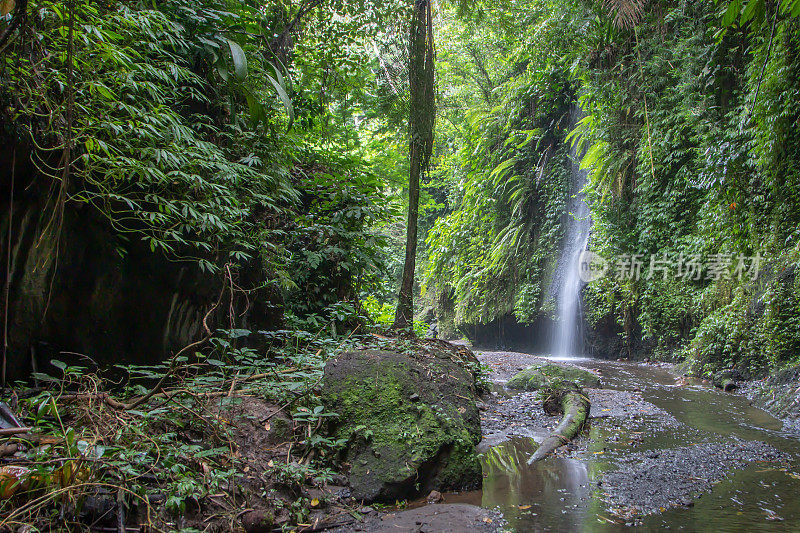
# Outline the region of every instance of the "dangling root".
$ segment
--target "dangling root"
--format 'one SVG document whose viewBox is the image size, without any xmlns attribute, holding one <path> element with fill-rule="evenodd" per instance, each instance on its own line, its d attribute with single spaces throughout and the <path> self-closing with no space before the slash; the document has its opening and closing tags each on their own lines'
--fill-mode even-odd
<svg viewBox="0 0 800 533">
<path fill-rule="evenodd" d="M 566 444 L 580 432 L 587 420 L 590 409 L 590 403 L 587 396 L 574 384 L 570 383 L 567 387 L 558 389 L 550 393 L 543 403 L 543 407 L 548 414 L 564 413 L 564 415 L 560 423 L 550 436 L 545 439 L 528 461 L 528 465 L 544 458 L 561 446 Z"/>
</svg>

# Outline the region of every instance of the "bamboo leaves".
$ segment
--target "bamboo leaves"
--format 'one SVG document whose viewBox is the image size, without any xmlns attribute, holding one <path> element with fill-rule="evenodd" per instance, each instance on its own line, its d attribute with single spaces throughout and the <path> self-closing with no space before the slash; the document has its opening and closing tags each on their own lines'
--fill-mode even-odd
<svg viewBox="0 0 800 533">
<path fill-rule="evenodd" d="M 732 0 L 724 10 L 721 21 L 723 27 L 729 27 L 736 23 L 742 26 L 751 22 L 760 27 L 764 22 L 766 17 L 767 6 L 765 0 Z M 778 0 L 778 13 L 784 16 L 793 17 L 800 17 L 800 0 Z"/>
</svg>

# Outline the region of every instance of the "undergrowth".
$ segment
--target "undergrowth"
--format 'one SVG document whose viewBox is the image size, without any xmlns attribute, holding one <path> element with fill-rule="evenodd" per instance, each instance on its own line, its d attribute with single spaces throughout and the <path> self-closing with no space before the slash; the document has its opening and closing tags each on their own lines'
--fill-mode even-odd
<svg viewBox="0 0 800 533">
<path fill-rule="evenodd" d="M 203 530 L 215 523 L 218 530 L 231 530 L 244 509 L 265 507 L 287 527 L 303 523 L 320 501 L 304 496 L 303 488 L 331 481 L 332 471 L 316 466 L 315 460 L 340 445 L 320 433 L 321 422 L 334 415 L 317 402 L 316 392 L 326 359 L 363 341 L 364 334 L 338 338 L 298 329 L 267 332 L 238 329 L 217 331 L 207 348 L 157 365 L 128 365 L 101 372 L 52 360 L 52 372 L 35 374 L 39 387 L 18 386 L 13 393 L 11 405 L 31 431 L 8 439 L 18 450 L 3 459 L 0 510 L 0 529 L 29 525 L 35 530 L 83 530 L 120 523 L 141 524 L 148 531 Z M 232 411 L 238 409 L 268 436 L 278 434 L 271 447 L 246 451 Z M 119 409 L 117 397 L 134 405 L 168 374 L 168 381 L 145 402 L 130 409 Z M 256 338 L 262 349 L 246 347 Z"/>
</svg>

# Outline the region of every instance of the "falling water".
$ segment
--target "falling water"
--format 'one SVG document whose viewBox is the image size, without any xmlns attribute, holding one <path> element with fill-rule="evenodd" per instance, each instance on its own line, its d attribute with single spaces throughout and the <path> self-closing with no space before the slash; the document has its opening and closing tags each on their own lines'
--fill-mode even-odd
<svg viewBox="0 0 800 533">
<path fill-rule="evenodd" d="M 557 321 L 552 348 L 552 354 L 558 357 L 566 357 L 581 355 L 582 349 L 580 292 L 585 282 L 581 281 L 579 261 L 581 254 L 587 247 L 591 225 L 591 219 L 589 209 L 581 192 L 587 181 L 587 171 L 580 169 L 581 155 L 572 147 L 569 154 L 572 160 L 571 171 L 570 198 L 568 204 L 569 215 L 562 244 L 561 254 L 557 266 L 554 282 L 557 310 Z M 579 106 L 574 105 L 570 113 L 570 129 L 574 128 L 583 115 Z"/>
</svg>

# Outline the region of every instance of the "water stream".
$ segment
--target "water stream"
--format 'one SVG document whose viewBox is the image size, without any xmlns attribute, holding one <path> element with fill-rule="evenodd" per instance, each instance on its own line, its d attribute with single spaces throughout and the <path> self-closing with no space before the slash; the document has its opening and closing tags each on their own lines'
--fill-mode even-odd
<svg viewBox="0 0 800 533">
<path fill-rule="evenodd" d="M 701 382 L 676 383 L 676 376 L 659 367 L 583 358 L 581 299 L 580 255 L 587 248 L 591 225 L 590 211 L 581 192 L 588 177 L 579 167 L 580 156 L 572 148 L 571 196 L 561 253 L 549 294 L 556 299 L 557 321 L 553 332 L 551 358 L 562 359 L 602 372 L 604 388 L 640 392 L 644 400 L 663 410 L 659 415 L 624 418 L 593 419 L 578 455 L 558 454 L 528 466 L 527 460 L 538 446 L 535 439 L 517 436 L 499 443 L 486 441 L 482 461 L 484 479 L 481 491 L 446 495 L 448 503 L 468 503 L 501 510 L 510 528 L 516 531 L 560 531 L 604 532 L 627 531 L 659 531 L 664 530 L 732 532 L 741 531 L 800 531 L 800 475 L 791 470 L 800 456 L 799 436 L 782 431 L 782 423 L 764 411 L 751 406 L 745 397 L 716 390 Z M 681 506 L 634 518 L 613 512 L 599 482 L 605 473 L 618 468 L 621 460 L 637 452 L 659 454 L 659 450 L 674 450 L 694 444 L 724 443 L 733 437 L 749 441 L 763 441 L 793 457 L 789 467 L 755 462 L 721 480 L 709 493 L 686 496 Z M 577 105 L 570 114 L 572 128 L 582 116 Z"/>
<path fill-rule="evenodd" d="M 762 410 L 754 407 L 742 396 L 718 391 L 698 382 L 677 386 L 674 375 L 660 368 L 629 363 L 585 359 L 580 361 L 581 366 L 602 370 L 605 388 L 621 390 L 639 390 L 645 400 L 673 415 L 680 424 L 663 431 L 663 417 L 643 417 L 644 426 L 632 424 L 630 420 L 594 420 L 586 437 L 588 449 L 576 458 L 554 456 L 529 466 L 525 462 L 538 445 L 530 438 L 514 438 L 492 447 L 482 455 L 484 481 L 482 491 L 448 495 L 447 502 L 461 502 L 501 509 L 514 531 L 571 531 L 594 532 L 629 531 L 633 522 L 611 513 L 596 482 L 604 473 L 615 469 L 619 458 L 638 451 L 676 448 L 702 442 L 721 442 L 730 437 L 766 442 L 796 458 L 800 457 L 800 442 L 795 435 L 783 432 L 781 422 Z M 647 516 L 635 522 L 635 531 L 660 531 L 666 528 L 685 531 L 800 531 L 800 474 L 774 464 L 754 463 L 743 470 L 735 471 L 706 494 L 694 500 L 690 507 L 681 506 Z"/>
<path fill-rule="evenodd" d="M 570 198 L 568 204 L 568 216 L 560 255 L 550 292 L 555 294 L 556 300 L 557 321 L 554 334 L 551 353 L 558 357 L 564 358 L 582 353 L 581 315 L 580 292 L 584 284 L 581 279 L 579 262 L 581 254 L 587 247 L 591 226 L 590 212 L 582 191 L 587 181 L 587 171 L 580 169 L 582 154 L 578 154 L 575 147 L 570 147 L 571 169 Z M 583 116 L 579 106 L 575 105 L 571 108 L 570 119 L 570 129 L 574 128 Z"/>
</svg>

